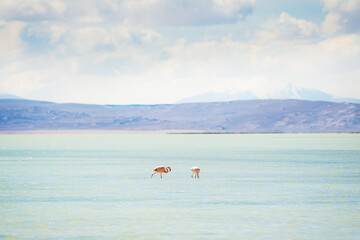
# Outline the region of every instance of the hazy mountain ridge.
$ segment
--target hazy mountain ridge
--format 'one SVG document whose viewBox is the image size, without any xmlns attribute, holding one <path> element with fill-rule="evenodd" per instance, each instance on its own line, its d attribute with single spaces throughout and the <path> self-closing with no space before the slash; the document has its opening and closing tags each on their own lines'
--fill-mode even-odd
<svg viewBox="0 0 360 240">
<path fill-rule="evenodd" d="M 22 98 L 12 94 L 8 94 L 2 93 L 4 94 L 0 94 L 0 99 L 22 99 Z"/>
<path fill-rule="evenodd" d="M 19 130 L 43 130 L 66 129 L 80 129 L 155 130 L 190 130 L 236 132 L 244 132 L 248 133 L 255 132 L 360 132 L 360 104 L 348 103 L 338 103 L 317 101 L 289 100 L 252 100 L 206 103 L 193 103 L 166 105 L 119 105 L 121 106 L 78 104 L 60 104 L 49 102 L 22 100 L 0 100 L 0 131 Z"/>
<path fill-rule="evenodd" d="M 277 90 L 268 92 L 265 96 L 261 97 L 255 93 L 251 91 L 245 91 L 235 90 L 231 91 L 211 92 L 204 93 L 183 99 L 177 103 L 205 102 L 233 101 L 240 100 L 277 99 L 294 99 L 301 100 L 318 101 L 341 102 L 345 102 L 360 103 L 360 99 L 349 98 L 345 98 L 337 97 L 322 91 L 314 89 L 301 88 L 293 84 L 287 84 L 285 87 Z"/>
</svg>

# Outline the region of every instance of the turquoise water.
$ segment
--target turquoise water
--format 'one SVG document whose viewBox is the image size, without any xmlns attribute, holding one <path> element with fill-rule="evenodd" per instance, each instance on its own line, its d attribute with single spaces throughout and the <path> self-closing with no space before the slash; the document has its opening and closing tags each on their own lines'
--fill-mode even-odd
<svg viewBox="0 0 360 240">
<path fill-rule="evenodd" d="M 360 134 L 312 134 L 198 135 L 106 135 L 65 134 L 61 135 L 0 135 L 0 239 L 262 239 L 360 239 Z M 157 174 L 150 180 L 151 170 L 158 165 L 171 166 L 172 172 L 163 175 L 163 180 Z M 194 164 L 201 168 L 200 179 L 192 179 L 190 169 Z"/>
</svg>

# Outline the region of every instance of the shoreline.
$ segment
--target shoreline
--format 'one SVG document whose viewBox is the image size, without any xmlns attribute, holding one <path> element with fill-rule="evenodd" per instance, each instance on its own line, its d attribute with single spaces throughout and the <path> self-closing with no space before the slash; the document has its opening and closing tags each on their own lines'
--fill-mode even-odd
<svg viewBox="0 0 360 240">
<path fill-rule="evenodd" d="M 60 134 L 132 134 L 136 135 L 139 134 L 170 134 L 199 134 L 200 132 L 201 131 L 191 130 L 153 130 L 149 131 L 139 130 L 98 130 L 85 129 L 83 130 L 12 130 L 0 131 L 0 135 L 5 135 L 26 134 Z"/>
<path fill-rule="evenodd" d="M 140 135 L 154 135 L 177 134 L 191 134 L 195 135 L 206 134 L 212 135 L 219 134 L 359 134 L 360 132 L 222 132 L 212 131 L 190 130 L 93 130 L 86 129 L 82 130 L 10 130 L 0 131 L 0 135 L 13 135 L 22 134 L 26 135 L 37 134 L 44 134 L 42 135 L 51 134 L 112 134 L 116 135 L 117 134 Z"/>
</svg>

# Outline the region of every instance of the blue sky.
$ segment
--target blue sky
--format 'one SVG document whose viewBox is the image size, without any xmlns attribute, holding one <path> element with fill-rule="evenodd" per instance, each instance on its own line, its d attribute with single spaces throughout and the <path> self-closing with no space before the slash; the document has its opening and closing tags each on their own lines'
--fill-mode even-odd
<svg viewBox="0 0 360 240">
<path fill-rule="evenodd" d="M 360 98 L 360 11 L 360 0 L 306 0 L 300 1 L 278 0 L 172 0 L 80 0 L 76 1 L 64 0 L 1 0 L 0 8 L 0 92 L 13 94 L 27 98 L 52 101 L 109 104 L 135 104 L 173 103 L 188 97 L 212 91 L 251 91 L 260 98 L 267 98 L 290 83 L 300 87 L 317 89 L 339 97 Z"/>
</svg>

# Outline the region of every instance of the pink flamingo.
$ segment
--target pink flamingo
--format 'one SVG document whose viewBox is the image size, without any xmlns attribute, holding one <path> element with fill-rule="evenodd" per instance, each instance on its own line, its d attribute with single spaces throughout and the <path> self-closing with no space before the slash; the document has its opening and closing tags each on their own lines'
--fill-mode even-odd
<svg viewBox="0 0 360 240">
<path fill-rule="evenodd" d="M 191 168 L 192 173 L 191 177 L 193 178 L 194 173 L 195 175 L 195 179 L 196 177 L 199 178 L 199 176 L 200 168 L 196 166 L 195 166 Z"/>
<path fill-rule="evenodd" d="M 162 178 L 162 173 L 167 173 L 172 170 L 171 169 L 169 166 L 165 168 L 166 167 L 160 166 L 157 167 L 153 169 L 154 173 L 151 175 L 151 179 L 152 178 L 154 174 L 159 173 L 160 173 L 160 177 Z"/>
</svg>

